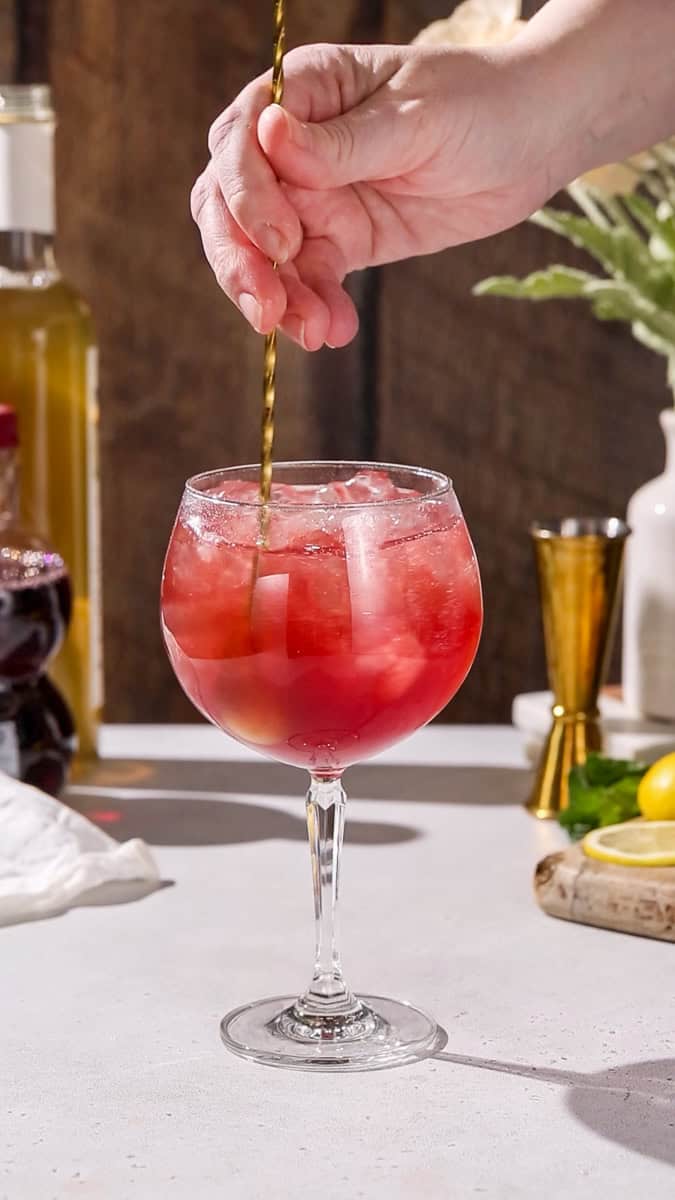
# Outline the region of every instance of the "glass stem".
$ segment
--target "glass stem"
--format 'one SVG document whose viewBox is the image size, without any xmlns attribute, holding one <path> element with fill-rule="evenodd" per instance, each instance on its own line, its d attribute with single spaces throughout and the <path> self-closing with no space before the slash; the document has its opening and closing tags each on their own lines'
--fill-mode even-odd
<svg viewBox="0 0 675 1200">
<path fill-rule="evenodd" d="M 306 808 L 312 872 L 316 930 L 316 956 L 312 982 L 297 1005 L 304 1014 L 342 1016 L 356 1011 L 360 1007 L 344 981 L 337 945 L 336 925 L 340 859 L 344 832 L 346 797 L 340 777 L 321 777 L 312 775 L 310 788 L 307 794 Z"/>
</svg>

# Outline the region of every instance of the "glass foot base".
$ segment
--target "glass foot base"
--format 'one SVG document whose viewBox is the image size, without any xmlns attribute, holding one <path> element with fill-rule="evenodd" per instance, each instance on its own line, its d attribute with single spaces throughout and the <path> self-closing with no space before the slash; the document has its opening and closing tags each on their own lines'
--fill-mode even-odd
<svg viewBox="0 0 675 1200">
<path fill-rule="evenodd" d="M 412 1063 L 432 1056 L 446 1046 L 446 1032 L 422 1011 L 406 1003 L 378 997 L 362 996 L 359 1000 L 359 1008 L 347 1018 L 298 1018 L 295 997 L 275 997 L 241 1007 L 224 1016 L 220 1027 L 222 1040 L 228 1049 L 240 1056 L 273 1066 L 320 1071 L 374 1070 Z"/>
</svg>

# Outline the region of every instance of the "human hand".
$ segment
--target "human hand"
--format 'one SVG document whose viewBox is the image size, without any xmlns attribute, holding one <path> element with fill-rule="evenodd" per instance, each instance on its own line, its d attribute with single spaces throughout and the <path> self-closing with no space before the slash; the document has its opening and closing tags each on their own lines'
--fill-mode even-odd
<svg viewBox="0 0 675 1200">
<path fill-rule="evenodd" d="M 284 108 L 270 104 L 270 74 L 254 80 L 216 120 L 209 133 L 210 162 L 192 190 L 192 212 L 217 281 L 258 332 L 265 334 L 277 326 L 307 350 L 347 345 L 359 327 L 354 305 L 341 284 L 352 270 L 436 251 L 500 231 L 525 218 L 567 180 L 557 174 L 556 112 L 542 111 L 523 86 L 523 66 L 515 46 L 485 51 L 414 46 L 349 46 L 319 45 L 294 50 L 285 57 Z"/>
</svg>

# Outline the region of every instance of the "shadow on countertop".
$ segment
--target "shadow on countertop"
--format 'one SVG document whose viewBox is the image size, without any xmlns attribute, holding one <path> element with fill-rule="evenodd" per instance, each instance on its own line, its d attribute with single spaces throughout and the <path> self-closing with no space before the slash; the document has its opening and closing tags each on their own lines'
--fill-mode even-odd
<svg viewBox="0 0 675 1200">
<path fill-rule="evenodd" d="M 138 794 L 150 789 L 186 793 L 212 793 L 220 797 L 237 795 L 303 797 L 306 790 L 308 777 L 306 771 L 262 759 L 250 762 L 103 760 L 81 767 L 72 782 L 71 797 L 86 787 L 120 789 Z M 345 772 L 345 786 L 350 799 L 489 805 L 520 805 L 527 797 L 531 774 L 527 769 L 506 767 L 388 764 L 373 762 L 354 765 Z"/>
<path fill-rule="evenodd" d="M 231 844 L 276 838 L 303 841 L 307 838 L 302 802 L 307 782 L 306 772 L 270 762 L 215 762 L 104 760 L 82 769 L 63 799 L 119 840 L 138 836 L 156 845 L 186 845 Z M 394 822 L 361 821 L 358 814 L 358 799 L 489 805 L 520 805 L 527 793 L 528 771 L 503 768 L 361 764 L 350 769 L 344 780 L 351 800 L 346 839 L 353 844 L 371 845 L 400 843 L 420 836 L 417 829 Z M 260 802 L 267 796 L 298 798 L 297 816 Z"/>
<path fill-rule="evenodd" d="M 453 1054 L 446 1051 L 435 1055 L 436 1059 L 452 1064 L 512 1075 L 543 1083 L 556 1084 L 568 1089 L 566 1104 L 569 1111 L 580 1123 L 606 1139 L 640 1155 L 675 1166 L 675 1058 L 659 1059 L 620 1065 L 603 1071 L 584 1073 Z"/>
<path fill-rule="evenodd" d="M 88 792 L 84 790 L 68 800 L 80 812 L 119 841 L 139 837 L 156 846 L 185 846 L 228 845 L 274 839 L 304 842 L 308 838 L 303 805 L 298 804 L 298 816 L 253 801 L 244 803 L 216 793 L 210 799 L 202 793 L 167 791 L 162 795 L 137 793 L 127 798 L 106 788 L 106 794 Z M 349 821 L 347 839 L 351 844 L 378 845 L 406 842 L 420 836 L 418 830 L 405 825 L 354 820 Z"/>
</svg>

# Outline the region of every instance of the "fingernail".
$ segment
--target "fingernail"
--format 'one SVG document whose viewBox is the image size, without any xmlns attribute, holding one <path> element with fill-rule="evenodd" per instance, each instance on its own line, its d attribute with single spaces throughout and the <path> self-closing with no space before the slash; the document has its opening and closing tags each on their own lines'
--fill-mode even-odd
<svg viewBox="0 0 675 1200">
<path fill-rule="evenodd" d="M 246 318 L 259 333 L 262 323 L 262 307 L 252 294 L 245 292 L 238 297 L 238 304 L 241 311 Z"/>
<path fill-rule="evenodd" d="M 263 251 L 275 262 L 282 264 L 287 263 L 289 256 L 289 245 L 285 236 L 275 227 L 266 223 L 260 230 L 256 240 Z"/>
<path fill-rule="evenodd" d="M 291 315 L 286 317 L 284 324 L 287 334 L 299 342 L 302 347 L 306 350 L 305 335 L 305 323 L 299 316 Z"/>
</svg>

